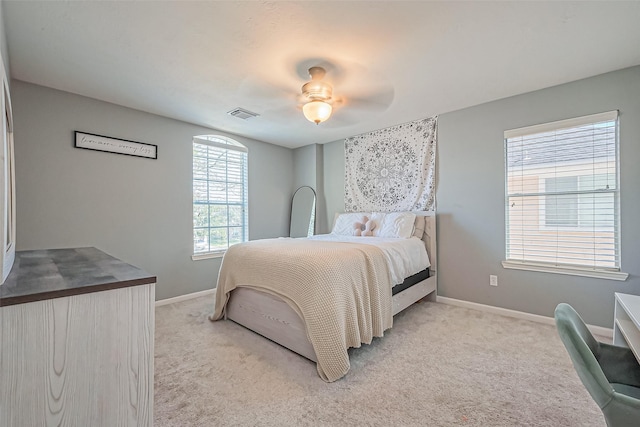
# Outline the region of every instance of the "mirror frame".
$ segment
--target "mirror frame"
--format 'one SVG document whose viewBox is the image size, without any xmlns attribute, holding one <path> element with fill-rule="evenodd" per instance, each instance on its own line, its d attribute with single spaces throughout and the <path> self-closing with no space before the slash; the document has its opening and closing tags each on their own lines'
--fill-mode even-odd
<svg viewBox="0 0 640 427">
<path fill-rule="evenodd" d="M 289 237 L 291 237 L 291 228 L 293 217 L 293 210 L 295 198 L 296 194 L 303 188 L 307 188 L 311 190 L 313 194 L 314 200 L 313 208 L 311 212 L 313 220 L 313 236 L 316 232 L 316 216 L 317 210 L 316 212 L 317 202 L 317 193 L 312 187 L 307 185 L 303 185 L 295 190 L 291 199 L 290 220 L 290 224 Z M 308 233 L 305 237 L 309 237 Z"/>
<path fill-rule="evenodd" d="M 3 284 L 12 268 L 15 259 L 16 239 L 16 225 L 15 180 L 15 166 L 13 132 L 13 114 L 9 89 L 8 75 L 5 69 L 3 61 L 0 61 L 0 108 L 2 112 L 2 144 L 0 154 L 0 219 L 1 223 L 0 228 L 0 261 L 0 285 Z"/>
</svg>

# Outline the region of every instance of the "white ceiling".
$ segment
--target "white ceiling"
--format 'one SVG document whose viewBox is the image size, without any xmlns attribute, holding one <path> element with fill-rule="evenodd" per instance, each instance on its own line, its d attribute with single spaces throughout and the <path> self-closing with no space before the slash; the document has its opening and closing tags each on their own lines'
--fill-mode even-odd
<svg viewBox="0 0 640 427">
<path fill-rule="evenodd" d="M 12 77 L 18 79 L 288 147 L 329 142 L 373 130 L 619 69 L 640 64 L 640 2 L 410 2 L 390 1 L 364 2 L 271 2 L 263 1 L 195 2 L 3 1 Z M 327 79 L 334 84 L 334 93 L 347 98 L 328 121 L 318 126 L 305 120 L 297 105 L 297 96 L 306 78 L 306 68 L 320 64 L 328 68 Z M 260 117 L 245 121 L 225 114 L 237 106 L 259 113 Z"/>
</svg>

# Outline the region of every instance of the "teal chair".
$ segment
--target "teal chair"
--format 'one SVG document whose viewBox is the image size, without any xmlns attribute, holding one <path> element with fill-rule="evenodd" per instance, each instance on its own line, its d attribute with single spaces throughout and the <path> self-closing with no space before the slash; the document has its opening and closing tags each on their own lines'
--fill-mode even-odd
<svg viewBox="0 0 640 427">
<path fill-rule="evenodd" d="M 627 427 L 640 426 L 640 365 L 630 349 L 598 342 L 589 331 L 582 319 L 572 307 L 565 303 L 560 303 L 555 310 L 555 320 L 559 335 L 568 352 L 579 377 L 586 388 L 602 411 L 608 427 Z"/>
</svg>

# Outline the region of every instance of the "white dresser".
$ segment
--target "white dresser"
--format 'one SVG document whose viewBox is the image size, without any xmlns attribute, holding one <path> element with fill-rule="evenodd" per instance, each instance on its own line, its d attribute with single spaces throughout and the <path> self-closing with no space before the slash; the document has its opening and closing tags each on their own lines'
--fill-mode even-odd
<svg viewBox="0 0 640 427">
<path fill-rule="evenodd" d="M 94 248 L 76 248 L 17 252 L 14 266 L 8 279 L 0 288 L 0 426 L 76 426 L 80 427 L 153 426 L 153 382 L 155 277 Z"/>
</svg>

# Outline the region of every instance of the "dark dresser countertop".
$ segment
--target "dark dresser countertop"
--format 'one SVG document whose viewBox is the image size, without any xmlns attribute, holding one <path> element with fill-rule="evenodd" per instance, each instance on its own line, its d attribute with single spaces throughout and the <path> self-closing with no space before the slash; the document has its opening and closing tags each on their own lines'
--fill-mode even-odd
<svg viewBox="0 0 640 427">
<path fill-rule="evenodd" d="M 93 247 L 82 248 L 17 251 L 13 267 L 4 284 L 0 285 L 0 306 L 5 306 L 114 289 L 156 283 L 156 277 L 138 268 L 111 256 Z"/>
</svg>

